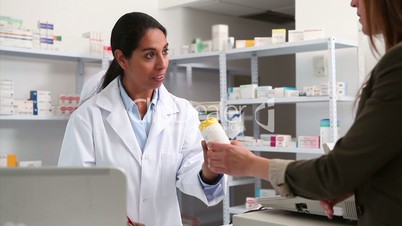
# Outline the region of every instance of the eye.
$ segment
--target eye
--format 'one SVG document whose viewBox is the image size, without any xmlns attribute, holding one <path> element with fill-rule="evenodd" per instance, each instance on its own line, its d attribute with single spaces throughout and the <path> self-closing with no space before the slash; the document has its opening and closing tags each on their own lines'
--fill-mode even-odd
<svg viewBox="0 0 402 226">
<path fill-rule="evenodd" d="M 166 47 L 163 51 L 163 55 L 168 55 L 169 49 L 167 48 Z"/>
<path fill-rule="evenodd" d="M 148 59 L 153 59 L 155 57 L 155 53 L 153 52 L 148 52 L 150 53 L 146 54 L 145 58 Z"/>
</svg>

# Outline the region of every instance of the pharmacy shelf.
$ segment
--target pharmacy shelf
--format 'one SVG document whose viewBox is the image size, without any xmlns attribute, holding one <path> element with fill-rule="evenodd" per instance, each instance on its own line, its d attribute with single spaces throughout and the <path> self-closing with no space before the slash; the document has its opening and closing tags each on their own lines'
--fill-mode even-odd
<svg viewBox="0 0 402 226">
<path fill-rule="evenodd" d="M 240 104 L 260 104 L 264 103 L 281 104 L 285 104 L 304 103 L 323 102 L 327 102 L 331 99 L 330 98 L 329 96 L 303 96 L 299 97 L 289 97 L 277 98 L 255 99 L 243 99 L 227 100 L 227 104 L 237 105 Z M 338 102 L 353 102 L 355 99 L 355 97 L 347 96 L 338 96 L 337 99 Z"/>
<path fill-rule="evenodd" d="M 336 57 L 336 51 L 343 49 L 352 49 L 358 47 L 358 43 L 354 41 L 350 41 L 334 38 L 336 37 L 326 37 L 326 38 L 263 46 L 232 49 L 227 51 L 185 55 L 172 57 L 171 60 L 175 65 L 206 63 L 211 63 L 218 64 L 220 82 L 220 100 L 222 104 L 220 111 L 223 112 L 230 105 L 250 104 L 250 105 L 267 103 L 272 104 L 327 103 L 329 108 L 329 117 L 332 122 L 337 122 L 338 117 L 337 104 L 341 102 L 353 102 L 356 98 L 348 96 L 337 96 L 334 87 L 329 87 L 329 96 L 319 96 L 305 97 L 307 96 L 263 99 L 245 99 L 227 100 L 227 83 L 229 76 L 227 68 L 227 64 L 231 61 L 241 59 L 250 60 L 251 84 L 258 84 L 258 78 L 263 75 L 258 73 L 258 63 L 260 57 L 277 56 L 311 52 L 322 51 L 328 56 L 328 82 L 332 84 L 336 84 Z M 281 148 L 273 147 L 250 146 L 250 150 L 256 152 L 297 153 L 320 155 L 324 154 L 323 149 L 308 149 L 292 147 Z M 237 213 L 244 213 L 246 210 L 244 206 L 230 206 L 230 200 L 233 195 L 229 190 L 223 201 L 223 224 L 229 224 L 230 220 L 230 214 Z M 251 182 L 251 180 L 234 180 L 231 186 L 239 185 Z M 336 126 L 331 125 L 331 132 L 333 135 L 333 140 L 337 140 Z M 255 187 L 261 187 L 261 181 L 255 180 Z M 221 120 L 224 127 L 227 126 L 227 121 L 223 117 Z M 188 65 L 187 76 L 191 75 L 191 65 Z M 253 134 L 258 136 L 260 130 L 254 128 Z"/>
<path fill-rule="evenodd" d="M 33 121 L 37 120 L 42 121 L 67 121 L 69 118 L 69 116 L 63 116 L 65 115 L 57 116 L 46 116 L 28 115 L 1 115 L 0 117 L 0 121 L 23 121 Z"/>
<path fill-rule="evenodd" d="M 36 49 L 18 48 L 14 47 L 0 46 L 0 56 L 8 56 L 27 57 L 35 59 L 64 61 L 77 62 L 78 67 L 77 69 L 76 92 L 79 94 L 83 85 L 84 77 L 84 67 L 85 63 L 100 63 L 105 66 L 113 57 L 106 57 L 89 55 L 73 53 L 55 51 L 47 50 Z"/>
<path fill-rule="evenodd" d="M 327 38 L 318 39 L 312 40 L 302 41 L 287 43 L 264 46 L 255 47 L 251 47 L 236 49 L 228 50 L 226 53 L 228 60 L 243 59 L 248 59 L 254 56 L 259 57 L 274 56 L 290 54 L 301 53 L 316 51 L 321 51 L 329 49 L 328 43 L 332 38 L 334 40 L 335 48 L 340 49 L 349 48 L 358 46 L 357 42 L 339 39 L 335 39 L 334 37 L 329 37 Z"/>
<path fill-rule="evenodd" d="M 70 61 L 75 61 L 80 60 L 84 62 L 97 62 L 101 63 L 103 58 L 102 56 L 85 55 L 81 54 L 63 52 L 47 50 L 35 49 L 18 48 L 14 47 L 0 46 L 0 54 L 3 55 L 8 55 L 13 56 L 11 55 L 22 57 L 32 57 L 46 59 L 50 59 Z"/>
<path fill-rule="evenodd" d="M 275 147 L 251 146 L 247 146 L 248 149 L 252 151 L 263 152 L 285 153 L 307 154 L 324 155 L 324 150 L 320 149 L 311 148 L 309 149 L 305 148 L 287 147 Z"/>
</svg>

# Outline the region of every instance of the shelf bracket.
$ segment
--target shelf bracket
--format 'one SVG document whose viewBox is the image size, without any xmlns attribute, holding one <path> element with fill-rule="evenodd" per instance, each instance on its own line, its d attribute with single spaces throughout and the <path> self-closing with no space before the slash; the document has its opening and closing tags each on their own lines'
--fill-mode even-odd
<svg viewBox="0 0 402 226">
<path fill-rule="evenodd" d="M 84 61 L 82 59 L 78 59 L 77 71 L 76 86 L 76 93 L 79 94 L 80 94 L 81 91 L 83 86 L 84 76 Z"/>
<path fill-rule="evenodd" d="M 338 128 L 337 107 L 337 90 L 336 72 L 335 57 L 335 38 L 331 37 L 328 41 L 328 57 L 329 79 L 329 92 L 330 90 L 329 96 L 330 98 L 329 103 L 329 107 L 330 129 L 330 140 L 334 143 L 336 142 L 338 138 L 338 134 L 337 132 Z"/>
</svg>

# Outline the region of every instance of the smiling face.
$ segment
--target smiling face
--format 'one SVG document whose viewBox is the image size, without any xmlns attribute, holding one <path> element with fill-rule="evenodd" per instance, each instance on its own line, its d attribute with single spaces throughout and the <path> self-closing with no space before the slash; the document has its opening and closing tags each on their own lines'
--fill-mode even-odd
<svg viewBox="0 0 402 226">
<path fill-rule="evenodd" d="M 362 30 L 364 34 L 367 34 L 366 14 L 365 9 L 365 4 L 364 6 L 365 0 L 352 0 L 351 2 L 351 6 L 357 9 L 357 14 L 359 17 L 359 22 L 360 22 L 362 26 Z"/>
<path fill-rule="evenodd" d="M 168 64 L 168 45 L 166 37 L 162 31 L 155 28 L 150 28 L 141 39 L 137 48 L 133 52 L 131 57 L 127 60 L 122 54 L 118 57 L 119 65 L 124 69 L 124 74 L 122 82 L 125 89 L 128 94 L 132 99 L 143 98 L 150 98 L 154 89 L 158 88 L 164 80 Z"/>
</svg>

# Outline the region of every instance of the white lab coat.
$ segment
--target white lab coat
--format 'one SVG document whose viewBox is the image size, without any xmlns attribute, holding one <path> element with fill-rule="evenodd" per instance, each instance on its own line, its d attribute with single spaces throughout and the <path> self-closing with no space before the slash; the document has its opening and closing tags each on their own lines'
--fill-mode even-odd
<svg viewBox="0 0 402 226">
<path fill-rule="evenodd" d="M 59 159 L 59 166 L 119 166 L 124 170 L 127 177 L 127 214 L 133 220 L 143 223 L 147 226 L 182 226 L 178 200 L 176 192 L 176 186 L 184 193 L 197 197 L 210 207 L 222 201 L 223 196 L 214 197 L 209 203 L 197 177 L 204 159 L 201 144 L 202 137 L 198 128 L 199 123 L 197 113 L 188 101 L 174 96 L 168 92 L 162 84 L 159 90 L 160 98 L 155 108 L 153 120 L 146 145 L 143 153 L 140 149 L 119 92 L 118 83 L 119 76 L 107 86 L 104 90 L 85 102 L 71 115 L 66 129 Z M 225 175 L 219 186 L 225 188 L 227 179 Z"/>
</svg>

